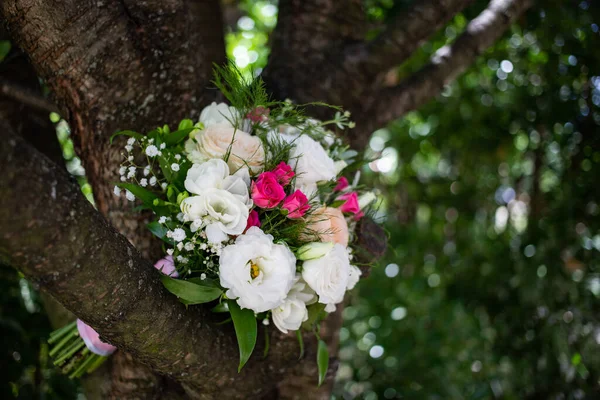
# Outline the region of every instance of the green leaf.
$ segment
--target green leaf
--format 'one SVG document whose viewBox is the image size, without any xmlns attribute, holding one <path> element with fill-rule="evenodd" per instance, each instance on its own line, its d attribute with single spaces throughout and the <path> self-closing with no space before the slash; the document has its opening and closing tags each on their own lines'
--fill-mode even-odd
<svg viewBox="0 0 600 400">
<path fill-rule="evenodd" d="M 161 239 L 165 239 L 168 228 L 162 224 L 159 223 L 155 221 L 154 221 L 147 224 L 147 228 L 157 237 Z"/>
<path fill-rule="evenodd" d="M 234 325 L 238 342 L 240 357 L 240 363 L 238 369 L 239 373 L 250 357 L 255 347 L 257 336 L 257 322 L 253 311 L 249 309 L 241 309 L 235 300 L 227 300 Z"/>
<path fill-rule="evenodd" d="M 228 306 L 226 302 L 223 302 L 218 304 L 210 310 L 213 312 L 216 313 L 230 312 Z"/>
<path fill-rule="evenodd" d="M 328 207 L 337 208 L 344 204 L 347 200 L 334 200 Z"/>
<path fill-rule="evenodd" d="M 169 164 L 164 157 L 159 157 L 158 159 L 161 170 L 167 181 L 171 182 L 173 176 L 173 172 Z"/>
<path fill-rule="evenodd" d="M 125 131 L 120 131 L 113 134 L 110 138 L 110 144 L 112 144 L 114 138 L 118 136 L 126 136 L 135 138 L 137 140 L 141 140 L 144 136 L 141 134 L 134 131 L 128 130 L 123 130 Z"/>
<path fill-rule="evenodd" d="M 296 332 L 300 348 L 300 354 L 298 360 L 302 359 L 304 355 L 304 343 L 301 329 L 298 329 Z"/>
<path fill-rule="evenodd" d="M 1 41 L 0 42 L 0 61 L 1 61 L 7 56 L 10 51 L 11 47 L 11 42 L 7 40 L 3 40 Z"/>
<path fill-rule="evenodd" d="M 199 281 L 195 281 L 193 282 L 179 279 L 175 279 L 165 275 L 164 274 L 161 278 L 163 284 L 167 290 L 179 297 L 181 302 L 187 305 L 200 304 L 212 301 L 220 297 L 222 293 L 221 289 L 211 284 L 204 284 Z"/>
<path fill-rule="evenodd" d="M 181 130 L 193 128 L 194 124 L 192 120 L 190 119 L 184 119 L 179 123 L 178 130 Z"/>
<path fill-rule="evenodd" d="M 308 330 L 312 330 L 314 324 L 318 323 L 322 318 L 325 314 L 324 310 L 325 308 L 325 304 L 319 303 L 315 303 L 307 306 L 308 312 L 308 319 L 304 322 L 302 326 Z"/>
<path fill-rule="evenodd" d="M 143 202 L 145 206 L 152 207 L 154 200 L 159 197 L 154 193 L 137 185 L 129 183 L 118 183 L 117 186 L 123 189 L 129 190 L 135 197 L 139 199 Z"/>
<path fill-rule="evenodd" d="M 192 132 L 195 128 L 191 127 L 193 128 L 188 128 L 179 130 L 164 136 L 163 138 L 163 142 L 170 146 L 177 144 L 182 141 L 188 137 L 190 132 Z"/>
<path fill-rule="evenodd" d="M 319 377 L 318 386 L 321 386 L 325 379 L 326 374 L 328 369 L 329 361 L 329 354 L 326 343 L 322 340 L 319 340 L 318 344 L 317 357 L 318 373 Z"/>
</svg>

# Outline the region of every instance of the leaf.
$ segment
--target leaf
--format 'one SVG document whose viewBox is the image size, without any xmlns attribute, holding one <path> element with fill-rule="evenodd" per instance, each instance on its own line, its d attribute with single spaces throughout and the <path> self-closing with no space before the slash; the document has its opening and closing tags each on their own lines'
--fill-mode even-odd
<svg viewBox="0 0 600 400">
<path fill-rule="evenodd" d="M 328 206 L 332 208 L 337 208 L 344 204 L 348 200 L 335 200 Z"/>
<path fill-rule="evenodd" d="M 304 355 L 304 343 L 302 335 L 302 332 L 299 328 L 296 332 L 300 348 L 300 354 L 298 360 L 302 359 Z"/>
<path fill-rule="evenodd" d="M 229 300 L 227 301 L 234 325 L 238 342 L 240 357 L 240 362 L 238 370 L 239 373 L 250 357 L 255 347 L 257 336 L 257 322 L 253 311 L 248 309 L 241 309 L 235 300 Z"/>
<path fill-rule="evenodd" d="M 318 373 L 319 377 L 318 386 L 320 386 L 325 381 L 325 377 L 328 369 L 329 361 L 329 354 L 326 343 L 322 340 L 319 340 L 318 344 L 317 357 Z"/>
<path fill-rule="evenodd" d="M 0 43 L 0 62 L 7 56 L 10 51 L 11 47 L 11 42 L 7 40 L 1 40 Z"/>
<path fill-rule="evenodd" d="M 314 324 L 318 323 L 321 320 L 325 313 L 324 312 L 325 304 L 319 303 L 315 303 L 307 306 L 308 312 L 308 317 L 307 321 L 303 322 L 302 326 L 306 328 L 307 330 L 311 330 Z"/>
<path fill-rule="evenodd" d="M 121 188 L 129 190 L 135 197 L 139 199 L 143 202 L 145 206 L 152 207 L 154 201 L 158 196 L 154 193 L 137 185 L 129 183 L 118 183 L 117 186 Z"/>
<path fill-rule="evenodd" d="M 189 281 L 171 278 L 165 275 L 164 274 L 161 278 L 163 284 L 167 290 L 179 297 L 181 302 L 187 305 L 190 305 L 206 303 L 214 300 L 220 297 L 222 293 L 221 289 L 211 284 L 203 284 L 198 281 L 193 282 Z"/>
<path fill-rule="evenodd" d="M 192 120 L 190 119 L 184 119 L 179 123 L 178 130 L 181 130 L 193 128 L 194 124 Z"/>
<path fill-rule="evenodd" d="M 172 239 L 167 237 L 166 234 L 167 233 L 169 229 L 166 225 L 160 224 L 156 221 L 154 221 L 147 224 L 147 228 L 157 237 L 167 243 L 171 245 L 175 245 L 175 243 Z"/>
<path fill-rule="evenodd" d="M 143 135 L 137 132 L 129 130 L 123 130 L 125 131 L 120 131 L 113 134 L 110 138 L 110 144 L 112 144 L 114 138 L 118 136 L 125 136 L 132 137 L 140 141 L 143 137 Z"/>
<path fill-rule="evenodd" d="M 195 128 L 191 127 L 193 128 L 190 128 L 182 129 L 166 135 L 163 138 L 163 142 L 167 144 L 169 146 L 177 144 L 187 138 L 189 135 Z"/>
<path fill-rule="evenodd" d="M 228 306 L 226 302 L 224 302 L 216 305 L 216 306 L 211 309 L 212 312 L 217 313 L 229 312 L 229 310 Z"/>
<path fill-rule="evenodd" d="M 158 159 L 161 170 L 167 181 L 171 182 L 173 174 L 173 172 L 169 164 L 164 157 L 159 157 Z"/>
</svg>

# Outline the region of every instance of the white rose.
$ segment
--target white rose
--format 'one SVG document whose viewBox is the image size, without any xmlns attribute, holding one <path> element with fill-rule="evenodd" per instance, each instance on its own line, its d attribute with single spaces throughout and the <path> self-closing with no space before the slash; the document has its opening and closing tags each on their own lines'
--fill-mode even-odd
<svg viewBox="0 0 600 400">
<path fill-rule="evenodd" d="M 187 191 L 193 194 L 202 195 L 206 189 L 213 188 L 226 190 L 236 196 L 245 204 L 249 207 L 253 206 L 251 202 L 248 189 L 249 181 L 249 176 L 246 168 L 242 168 L 235 175 L 229 175 L 229 166 L 221 159 L 211 159 L 201 164 L 195 164 L 188 170 L 184 185 Z"/>
<path fill-rule="evenodd" d="M 206 128 L 211 125 L 220 124 L 226 124 L 231 126 L 235 123 L 236 119 L 237 111 L 234 107 L 229 106 L 224 103 L 218 103 L 214 102 L 203 109 L 200 115 L 199 122 L 203 123 L 205 129 Z"/>
<path fill-rule="evenodd" d="M 335 305 L 343 301 L 344 296 L 350 278 L 351 270 L 347 252 L 345 247 L 336 243 L 329 253 L 320 258 L 306 261 L 303 263 L 302 276 L 309 286 L 316 292 L 319 297 L 319 302 L 327 305 L 326 311 L 335 310 Z"/>
<path fill-rule="evenodd" d="M 296 260 L 293 254 L 286 245 L 273 243 L 273 237 L 264 233 L 260 228 L 252 227 L 244 234 L 237 237 L 235 244 L 224 247 L 219 260 L 220 285 L 227 289 L 226 296 L 232 299 L 236 299 L 241 308 L 250 309 L 257 313 L 268 311 L 281 305 L 289 292 L 294 282 L 296 267 Z"/>
<path fill-rule="evenodd" d="M 217 228 L 222 232 L 229 235 L 238 235 L 242 233 L 246 226 L 249 213 L 248 207 L 237 197 L 227 190 L 212 188 L 208 188 L 203 191 L 201 195 L 188 197 L 182 201 L 180 206 L 183 214 L 186 221 L 194 221 L 201 219 L 207 227 L 207 234 L 212 233 L 208 238 L 213 243 L 220 242 L 228 238 L 223 235 L 217 235 Z"/>
<path fill-rule="evenodd" d="M 273 321 L 278 329 L 285 334 L 290 330 L 294 331 L 299 329 L 302 323 L 308 319 L 308 311 L 306 305 L 314 303 L 317 298 L 311 288 L 297 275 L 295 279 L 295 282 L 283 303 L 278 307 L 271 310 Z"/>
<path fill-rule="evenodd" d="M 255 174 L 262 170 L 264 163 L 265 153 L 261 141 L 257 136 L 253 136 L 248 133 L 226 124 L 211 125 L 200 131 L 194 132 L 191 134 L 185 145 L 185 149 L 188 159 L 194 163 L 201 163 L 210 159 L 222 159 L 229 153 L 227 163 L 231 171 L 235 172 L 243 167 L 247 167 Z"/>
<path fill-rule="evenodd" d="M 355 287 L 359 280 L 361 275 L 362 275 L 362 271 L 357 267 L 353 265 L 350 265 L 350 273 L 347 288 L 347 290 L 351 290 Z"/>
<path fill-rule="evenodd" d="M 290 165 L 295 168 L 296 176 L 296 187 L 302 187 L 311 186 L 320 181 L 329 181 L 335 179 L 336 175 L 336 167 L 334 162 L 320 144 L 307 135 L 300 135 L 294 142 L 294 146 L 290 152 Z"/>
</svg>

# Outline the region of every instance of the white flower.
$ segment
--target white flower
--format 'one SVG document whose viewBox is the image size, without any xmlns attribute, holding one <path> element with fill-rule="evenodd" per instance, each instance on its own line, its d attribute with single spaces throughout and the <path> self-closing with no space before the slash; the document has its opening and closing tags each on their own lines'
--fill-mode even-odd
<svg viewBox="0 0 600 400">
<path fill-rule="evenodd" d="M 328 305 L 328 309 L 335 309 L 334 305 L 343 301 L 344 295 L 348 286 L 351 270 L 347 252 L 345 247 L 336 243 L 330 252 L 321 258 L 305 261 L 302 268 L 302 277 L 307 283 L 319 296 L 319 302 Z"/>
<path fill-rule="evenodd" d="M 136 139 L 132 137 L 131 137 L 127 140 L 127 144 L 131 146 L 135 143 Z"/>
<path fill-rule="evenodd" d="M 154 176 L 152 176 L 149 181 L 149 182 L 151 186 L 155 186 L 157 182 L 157 178 Z"/>
<path fill-rule="evenodd" d="M 295 169 L 296 175 L 296 187 L 311 186 L 322 181 L 329 181 L 335 179 L 336 175 L 336 167 L 334 162 L 328 155 L 322 146 L 308 135 L 300 135 L 294 142 L 294 146 L 290 151 L 290 160 L 289 164 Z"/>
<path fill-rule="evenodd" d="M 140 180 L 140 184 L 142 187 L 146 187 L 148 185 L 148 181 L 147 178 L 143 178 Z"/>
<path fill-rule="evenodd" d="M 174 157 L 175 159 L 179 161 L 181 159 L 181 155 L 180 154 L 176 154 Z"/>
<path fill-rule="evenodd" d="M 125 148 L 127 152 L 131 152 L 133 148 L 133 146 L 129 145 L 125 145 Z"/>
<path fill-rule="evenodd" d="M 177 228 L 173 230 L 171 237 L 174 241 L 179 242 L 183 241 L 186 237 L 186 234 L 184 230 L 180 228 Z"/>
<path fill-rule="evenodd" d="M 146 149 L 146 155 L 149 157 L 153 157 L 159 154 L 159 152 L 156 146 L 154 145 L 149 145 Z"/>
<path fill-rule="evenodd" d="M 159 147 L 161 150 L 166 148 L 166 143 L 161 143 Z"/>
<path fill-rule="evenodd" d="M 206 188 L 201 195 L 188 197 L 182 201 L 180 206 L 185 220 L 190 221 L 194 221 L 201 218 L 207 226 L 206 234 L 209 240 L 214 243 L 228 239 L 224 234 L 235 235 L 240 235 L 244 230 L 246 226 L 249 213 L 248 207 L 236 196 L 225 190 L 213 188 Z M 219 231 L 223 233 L 220 236 Z"/>
<path fill-rule="evenodd" d="M 237 237 L 235 244 L 224 247 L 219 260 L 219 268 L 220 284 L 227 289 L 227 298 L 236 299 L 241 308 L 248 308 L 257 313 L 273 309 L 282 304 L 293 284 L 296 270 L 296 260 L 292 252 L 283 244 L 274 244 L 272 235 L 267 235 L 257 227 L 252 227 L 244 234 Z"/>
<path fill-rule="evenodd" d="M 148 164 L 143 170 L 143 174 L 144 176 L 148 176 L 150 172 L 150 167 Z"/>
<path fill-rule="evenodd" d="M 116 196 L 120 196 L 121 192 L 121 190 L 118 186 L 114 186 L 114 187 L 113 191 Z"/>
<path fill-rule="evenodd" d="M 180 167 L 179 164 L 175 163 L 171 164 L 171 169 L 176 172 L 179 171 Z"/>
<path fill-rule="evenodd" d="M 187 242 L 184 247 L 187 251 L 191 251 L 194 250 L 194 246 L 195 247 L 193 243 L 191 242 Z"/>
<path fill-rule="evenodd" d="M 119 170 L 119 174 L 121 175 L 125 175 L 127 171 L 127 168 L 125 166 L 121 166 Z"/>
<path fill-rule="evenodd" d="M 200 115 L 199 121 L 203 123 L 204 127 L 205 128 L 212 125 L 219 124 L 227 124 L 233 127 L 232 123 L 235 123 L 236 119 L 237 110 L 233 107 L 229 106 L 224 103 L 218 103 L 214 102 L 203 109 Z"/>
<path fill-rule="evenodd" d="M 187 191 L 193 194 L 202 195 L 206 189 L 212 188 L 225 190 L 236 196 L 238 199 L 249 207 L 253 206 L 248 192 L 249 177 L 247 168 L 242 168 L 233 175 L 229 175 L 230 171 L 227 163 L 220 159 L 212 159 L 200 164 L 195 164 L 188 170 L 184 185 Z"/>
<path fill-rule="evenodd" d="M 190 134 L 190 138 L 185 145 L 185 151 L 189 160 L 194 163 L 200 163 L 212 159 L 222 159 L 228 154 L 227 163 L 232 171 L 236 171 L 240 168 L 247 166 L 254 173 L 260 172 L 263 168 L 264 164 L 265 152 L 260 138 L 226 124 L 214 124 L 200 131 L 195 131 Z"/>
<path fill-rule="evenodd" d="M 136 200 L 135 199 L 135 195 L 134 197 L 133 193 L 128 190 L 125 191 L 125 192 L 127 200 L 132 201 Z"/>
<path fill-rule="evenodd" d="M 362 273 L 362 271 L 357 267 L 353 265 L 350 265 L 350 273 L 348 281 L 347 290 L 352 290 L 358 282 Z"/>
<path fill-rule="evenodd" d="M 293 286 L 283 303 L 278 307 L 271 310 L 273 321 L 276 326 L 281 332 L 286 333 L 290 330 L 294 331 L 299 329 L 302 323 L 308 319 L 308 311 L 306 305 L 311 304 L 317 299 L 313 290 L 297 275 Z"/>
<path fill-rule="evenodd" d="M 159 224 L 164 224 L 167 220 L 168 218 L 165 216 L 161 216 L 158 221 Z"/>
</svg>

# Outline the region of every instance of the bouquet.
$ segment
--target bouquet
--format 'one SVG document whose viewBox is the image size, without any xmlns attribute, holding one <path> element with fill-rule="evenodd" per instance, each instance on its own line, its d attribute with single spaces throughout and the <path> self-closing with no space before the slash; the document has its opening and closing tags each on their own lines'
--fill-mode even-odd
<svg viewBox="0 0 600 400">
<path fill-rule="evenodd" d="M 354 288 L 362 272 L 353 262 L 356 225 L 377 199 L 374 193 L 359 186 L 360 169 L 364 160 L 335 134 L 354 126 L 349 113 L 325 104 L 294 105 L 291 101 L 271 101 L 261 79 L 246 80 L 234 67 L 216 68 L 214 83 L 231 104 L 213 103 L 201 111 L 198 123 L 185 119 L 174 132 L 166 125 L 145 134 L 125 130 L 114 135 L 128 136 L 114 194 L 142 204 L 135 210 L 150 209 L 156 217 L 147 228 L 164 242 L 165 257 L 154 266 L 161 271 L 164 286 L 188 306 L 211 302 L 213 312 L 229 313 L 240 346 L 240 370 L 252 354 L 257 336 L 257 321 L 274 326 L 285 334 L 294 330 L 302 341 L 301 328 L 313 330 L 318 337 L 318 322 L 343 301 L 345 292 Z M 308 107 L 332 107 L 333 120 L 321 121 L 304 116 Z M 318 362 L 321 382 L 326 372 L 328 356 L 325 344 L 319 340 Z M 62 354 L 62 363 L 69 358 Z"/>
</svg>

